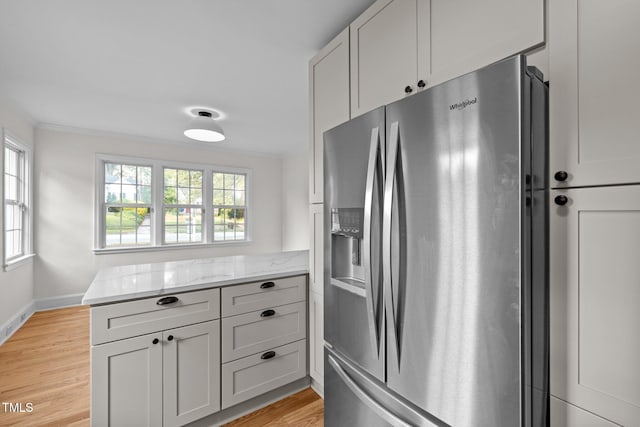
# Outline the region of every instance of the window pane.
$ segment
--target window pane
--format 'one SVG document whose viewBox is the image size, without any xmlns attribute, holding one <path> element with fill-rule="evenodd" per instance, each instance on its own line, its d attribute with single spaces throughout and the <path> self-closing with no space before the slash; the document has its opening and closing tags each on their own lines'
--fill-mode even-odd
<svg viewBox="0 0 640 427">
<path fill-rule="evenodd" d="M 177 226 L 165 226 L 164 235 L 164 239 L 165 243 L 177 243 Z"/>
<path fill-rule="evenodd" d="M 176 186 L 177 184 L 177 170 L 173 169 L 164 169 L 164 185 L 167 186 Z"/>
<path fill-rule="evenodd" d="M 245 204 L 245 192 L 243 191 L 235 191 L 234 198 L 235 196 L 235 200 L 234 204 L 238 206 L 241 206 Z"/>
<path fill-rule="evenodd" d="M 192 188 L 190 194 L 190 199 L 189 203 L 191 204 L 200 205 L 202 204 L 202 190 L 200 189 Z"/>
<path fill-rule="evenodd" d="M 17 201 L 18 199 L 17 184 L 17 180 L 15 176 L 9 175 L 5 175 L 5 199 L 13 200 Z"/>
<path fill-rule="evenodd" d="M 140 203 L 147 204 L 151 204 L 151 187 L 149 186 L 139 186 L 137 192 L 137 202 Z"/>
<path fill-rule="evenodd" d="M 152 170 L 151 167 L 138 167 L 138 184 L 141 185 L 151 185 Z"/>
<path fill-rule="evenodd" d="M 105 163 L 105 183 L 113 183 L 120 182 L 121 172 L 121 165 L 112 163 Z"/>
<path fill-rule="evenodd" d="M 231 174 L 224 174 L 224 188 L 227 189 L 233 189 L 235 185 L 235 175 Z"/>
<path fill-rule="evenodd" d="M 178 222 L 178 209 L 176 208 L 166 208 L 164 212 L 164 221 L 166 225 L 170 225 L 177 226 Z"/>
<path fill-rule="evenodd" d="M 164 203 L 167 204 L 176 204 L 177 202 L 177 198 L 176 187 L 165 187 L 164 190 Z"/>
<path fill-rule="evenodd" d="M 223 241 L 224 239 L 224 225 L 214 225 L 214 241 Z"/>
<path fill-rule="evenodd" d="M 213 183 L 214 189 L 223 189 L 224 187 L 224 174 L 218 173 L 214 173 L 213 176 Z"/>
<path fill-rule="evenodd" d="M 122 165 L 122 183 L 125 184 L 131 184 L 135 185 L 137 181 L 137 167 L 132 165 Z"/>
<path fill-rule="evenodd" d="M 180 187 L 177 191 L 178 199 L 178 204 L 189 204 L 189 188 L 184 188 Z"/>
<path fill-rule="evenodd" d="M 231 205 L 231 207 L 234 203 L 234 195 L 232 190 L 225 190 L 224 193 L 224 205 Z"/>
<path fill-rule="evenodd" d="M 202 171 L 192 171 L 190 172 L 191 178 L 190 176 L 191 180 L 190 187 L 201 188 L 202 186 Z"/>
<path fill-rule="evenodd" d="M 190 185 L 190 171 L 186 170 L 178 170 L 178 186 L 185 187 L 189 187 Z"/>
<path fill-rule="evenodd" d="M 222 205 L 224 201 L 224 191 L 222 190 L 214 190 L 213 193 L 213 201 L 214 205 Z"/>
<path fill-rule="evenodd" d="M 237 174 L 239 175 L 235 175 L 235 189 L 240 190 L 245 190 L 245 175 Z"/>
<path fill-rule="evenodd" d="M 245 226 L 242 224 L 237 224 L 236 226 L 236 230 L 235 239 L 238 240 L 244 240 L 245 238 Z"/>
<path fill-rule="evenodd" d="M 123 204 L 124 203 L 135 203 L 137 198 L 137 186 L 135 185 L 131 185 L 125 184 L 127 185 L 122 185 L 121 194 Z"/>
</svg>

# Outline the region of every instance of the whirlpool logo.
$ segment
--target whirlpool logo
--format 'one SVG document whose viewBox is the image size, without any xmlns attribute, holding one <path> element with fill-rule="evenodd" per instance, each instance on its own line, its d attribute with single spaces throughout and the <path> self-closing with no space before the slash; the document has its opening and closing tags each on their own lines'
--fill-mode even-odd
<svg viewBox="0 0 640 427">
<path fill-rule="evenodd" d="M 463 101 L 450 105 L 450 110 L 453 111 L 455 110 L 460 111 L 466 108 L 471 105 L 473 105 L 477 103 L 477 97 L 476 97 L 472 99 L 467 99 Z"/>
</svg>

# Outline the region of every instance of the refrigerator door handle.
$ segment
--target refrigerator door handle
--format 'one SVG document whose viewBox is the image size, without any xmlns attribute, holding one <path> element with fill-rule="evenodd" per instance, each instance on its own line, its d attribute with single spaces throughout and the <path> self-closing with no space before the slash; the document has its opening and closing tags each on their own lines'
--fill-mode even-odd
<svg viewBox="0 0 640 427">
<path fill-rule="evenodd" d="M 369 395 L 356 384 L 339 364 L 332 356 L 327 356 L 329 364 L 352 392 L 357 397 L 366 405 L 380 417 L 395 427 L 411 427 L 411 424 L 409 424 L 391 412 Z"/>
<path fill-rule="evenodd" d="M 380 341 L 379 332 L 376 320 L 376 309 L 374 306 L 374 294 L 375 292 L 373 280 L 379 280 L 379 276 L 372 272 L 378 272 L 378 260 L 372 260 L 371 253 L 371 238 L 373 201 L 375 179 L 382 179 L 378 173 L 378 166 L 381 162 L 380 153 L 381 153 L 379 127 L 372 128 L 365 190 L 364 213 L 363 242 L 364 250 L 364 268 L 366 291 L 366 298 L 367 316 L 370 338 L 379 359 L 380 351 Z"/>
<path fill-rule="evenodd" d="M 390 333 L 391 343 L 388 347 L 390 351 L 391 360 L 395 360 L 398 370 L 399 368 L 399 346 L 396 327 L 397 323 L 393 292 L 392 255 L 392 212 L 395 187 L 397 158 L 399 149 L 399 126 L 398 122 L 392 122 L 390 128 L 390 137 L 385 180 L 383 206 L 383 224 L 382 239 L 383 245 L 382 249 L 383 255 L 383 275 L 384 297 L 387 322 L 387 329 Z"/>
</svg>

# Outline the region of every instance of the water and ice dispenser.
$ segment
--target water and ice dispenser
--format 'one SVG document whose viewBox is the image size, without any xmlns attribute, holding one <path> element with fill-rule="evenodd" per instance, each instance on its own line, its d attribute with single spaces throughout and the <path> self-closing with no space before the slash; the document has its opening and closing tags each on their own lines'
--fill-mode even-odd
<svg viewBox="0 0 640 427">
<path fill-rule="evenodd" d="M 332 282 L 337 285 L 344 284 L 364 288 L 364 273 L 362 256 L 363 244 L 362 240 L 363 234 L 363 220 L 364 208 L 332 208 L 330 213 L 331 215 L 331 237 L 332 255 L 331 259 L 332 265 Z"/>
</svg>

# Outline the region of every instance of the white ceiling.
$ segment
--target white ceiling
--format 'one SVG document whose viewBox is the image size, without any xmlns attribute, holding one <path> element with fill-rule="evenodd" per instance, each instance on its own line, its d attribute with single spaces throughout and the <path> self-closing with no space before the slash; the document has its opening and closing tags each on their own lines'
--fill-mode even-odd
<svg viewBox="0 0 640 427">
<path fill-rule="evenodd" d="M 228 137 L 215 147 L 271 153 L 286 153 L 306 151 L 308 136 L 308 60 L 323 46 L 369 5 L 372 0 L 0 0 L 0 97 L 39 123 L 140 136 L 166 141 L 189 141 L 182 133 L 189 119 L 186 110 L 196 105 L 216 109 L 226 116 L 219 121 Z"/>
</svg>

